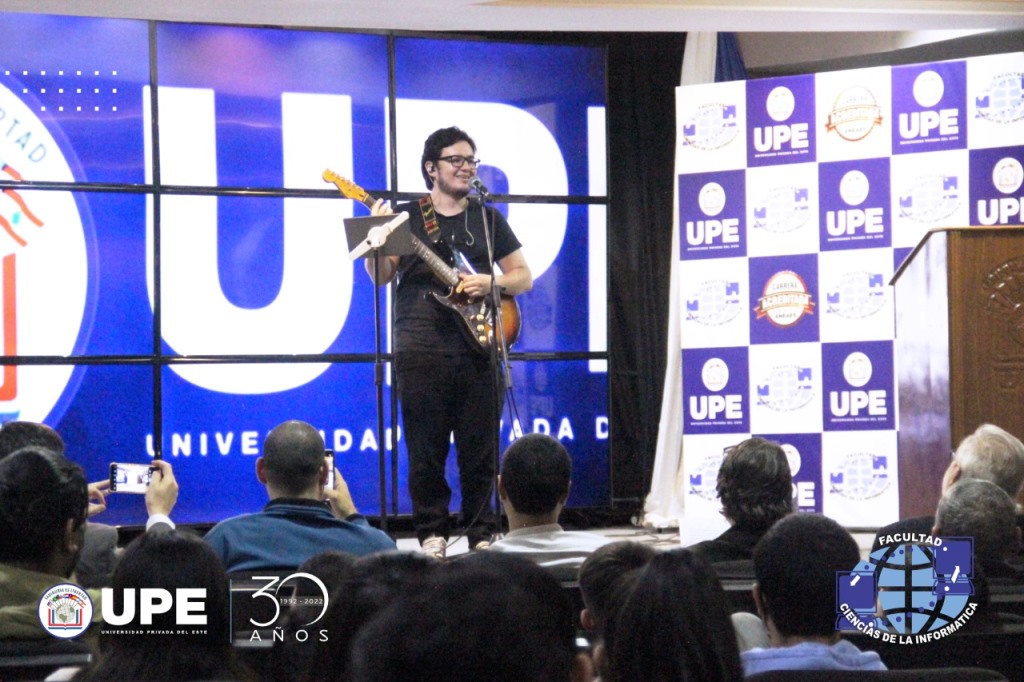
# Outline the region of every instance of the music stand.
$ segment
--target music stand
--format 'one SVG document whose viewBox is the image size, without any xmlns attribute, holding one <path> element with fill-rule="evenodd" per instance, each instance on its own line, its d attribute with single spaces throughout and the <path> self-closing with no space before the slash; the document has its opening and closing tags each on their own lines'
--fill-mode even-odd
<svg viewBox="0 0 1024 682">
<path fill-rule="evenodd" d="M 387 531 L 386 478 L 384 431 L 383 370 L 381 343 L 381 319 L 378 280 L 380 256 L 400 256 L 414 253 L 408 225 L 408 214 L 403 212 L 396 215 L 373 216 L 344 219 L 350 260 L 373 259 L 375 347 L 374 372 L 377 409 L 377 439 L 379 451 L 379 472 L 381 523 L 382 530 Z M 379 234 L 381 226 L 387 234 Z M 375 240 L 381 245 L 374 249 Z"/>
</svg>

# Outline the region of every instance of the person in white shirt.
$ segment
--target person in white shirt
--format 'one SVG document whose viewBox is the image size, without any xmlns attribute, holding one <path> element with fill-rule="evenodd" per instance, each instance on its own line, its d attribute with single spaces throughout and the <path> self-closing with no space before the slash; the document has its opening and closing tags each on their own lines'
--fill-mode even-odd
<svg viewBox="0 0 1024 682">
<path fill-rule="evenodd" d="M 530 434 L 517 439 L 504 453 L 498 484 L 499 496 L 509 521 L 509 533 L 491 545 L 491 551 L 514 553 L 529 559 L 554 573 L 561 580 L 574 580 L 581 564 L 591 552 L 609 541 L 605 536 L 581 531 L 566 531 L 558 523 L 559 515 L 566 503 L 571 489 L 571 458 L 565 447 L 557 440 L 545 434 Z"/>
</svg>

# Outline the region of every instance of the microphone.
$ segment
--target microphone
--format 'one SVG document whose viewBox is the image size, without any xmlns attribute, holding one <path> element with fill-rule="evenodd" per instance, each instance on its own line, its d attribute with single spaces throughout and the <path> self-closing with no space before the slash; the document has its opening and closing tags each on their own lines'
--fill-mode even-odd
<svg viewBox="0 0 1024 682">
<path fill-rule="evenodd" d="M 470 180 L 469 183 L 481 196 L 485 198 L 489 198 L 490 194 L 488 189 L 483 183 L 478 176 L 474 175 Z"/>
</svg>

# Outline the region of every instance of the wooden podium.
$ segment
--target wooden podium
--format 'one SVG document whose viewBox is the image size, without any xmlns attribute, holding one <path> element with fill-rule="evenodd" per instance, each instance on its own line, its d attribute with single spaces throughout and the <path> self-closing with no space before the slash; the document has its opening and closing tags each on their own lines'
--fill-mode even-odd
<svg viewBox="0 0 1024 682">
<path fill-rule="evenodd" d="M 994 423 L 1017 436 L 1024 437 L 1024 227 L 967 227 L 930 230 L 893 275 L 896 322 L 895 351 L 899 401 L 899 485 L 901 518 L 934 514 L 941 488 L 941 479 L 957 443 L 984 422 Z"/>
</svg>

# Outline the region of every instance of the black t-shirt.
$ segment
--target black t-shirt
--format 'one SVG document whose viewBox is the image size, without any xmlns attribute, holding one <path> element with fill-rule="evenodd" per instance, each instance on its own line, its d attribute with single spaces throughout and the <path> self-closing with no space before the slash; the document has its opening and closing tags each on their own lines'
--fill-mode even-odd
<svg viewBox="0 0 1024 682">
<path fill-rule="evenodd" d="M 462 354 L 471 348 L 460 327 L 462 323 L 458 314 L 435 300 L 429 292 L 447 293 L 449 287 L 440 280 L 426 263 L 416 255 L 401 256 L 399 264 L 396 308 L 394 324 L 395 353 L 406 353 Z M 482 211 L 478 204 L 471 202 L 466 210 L 454 216 L 437 215 L 440 235 L 438 239 L 464 255 L 477 273 L 486 274 L 491 272 L 485 237 Z M 519 249 L 521 245 L 502 214 L 489 206 L 487 212 L 488 224 L 494 235 L 494 255 L 497 262 Z M 426 234 L 422 213 L 417 202 L 396 205 L 395 212 L 408 211 L 410 228 L 412 235 L 430 246 L 432 241 Z"/>
</svg>

